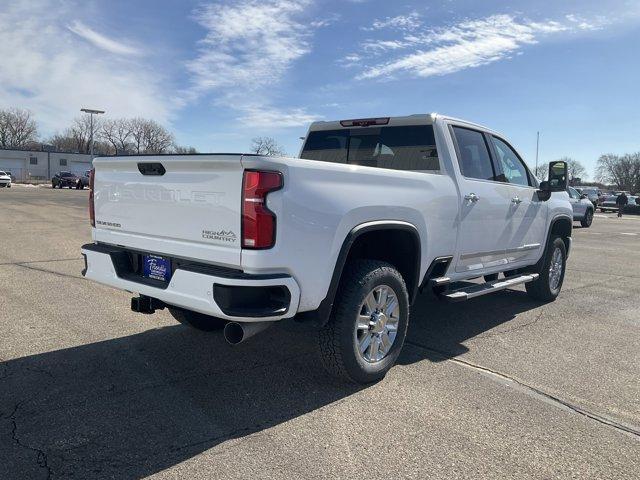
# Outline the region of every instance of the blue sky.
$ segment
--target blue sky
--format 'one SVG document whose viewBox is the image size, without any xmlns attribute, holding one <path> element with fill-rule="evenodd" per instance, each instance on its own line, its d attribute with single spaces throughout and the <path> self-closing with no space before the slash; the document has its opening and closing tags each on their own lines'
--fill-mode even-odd
<svg viewBox="0 0 640 480">
<path fill-rule="evenodd" d="M 83 106 L 105 109 L 111 117 L 136 116 L 155 118 L 175 132 L 178 142 L 205 151 L 246 151 L 253 136 L 272 135 L 294 156 L 307 127 L 312 120 L 439 112 L 479 122 L 503 132 L 533 165 L 536 131 L 541 130 L 541 163 L 566 155 L 582 161 L 591 173 L 600 153 L 640 151 L 640 2 L 627 0 L 593 1 L 484 1 L 294 0 L 150 1 L 11 0 L 0 7 L 0 107 L 30 108 L 39 122 L 43 136 L 63 129 Z"/>
</svg>

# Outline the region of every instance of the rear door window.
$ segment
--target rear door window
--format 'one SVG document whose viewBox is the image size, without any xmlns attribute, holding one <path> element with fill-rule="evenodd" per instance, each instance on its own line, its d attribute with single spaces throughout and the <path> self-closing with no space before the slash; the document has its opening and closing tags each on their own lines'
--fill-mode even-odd
<svg viewBox="0 0 640 480">
<path fill-rule="evenodd" d="M 428 172 L 432 173 L 441 170 L 432 125 L 416 125 L 414 126 L 352 128 L 348 129 L 321 131 L 314 131 L 309 134 L 300 158 L 306 159 L 390 169 Z"/>
<path fill-rule="evenodd" d="M 573 188 L 570 187 L 568 188 L 570 197 L 574 199 L 580 199 L 580 193 L 576 190 Z"/>
<path fill-rule="evenodd" d="M 505 142 L 499 138 L 492 136 L 491 137 L 500 168 L 504 175 L 504 179 L 509 183 L 525 186 L 529 186 L 531 185 L 526 167 L 522 161 L 512 148 Z"/>
<path fill-rule="evenodd" d="M 465 177 L 469 178 L 485 180 L 495 180 L 496 178 L 488 148 L 484 135 L 478 131 L 462 127 L 455 126 L 452 127 L 458 147 L 458 161 L 461 172 Z"/>
</svg>

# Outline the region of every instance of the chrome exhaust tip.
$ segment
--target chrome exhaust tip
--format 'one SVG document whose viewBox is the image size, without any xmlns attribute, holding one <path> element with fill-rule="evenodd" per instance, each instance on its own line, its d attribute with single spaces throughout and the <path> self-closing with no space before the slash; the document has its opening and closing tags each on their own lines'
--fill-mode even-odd
<svg viewBox="0 0 640 480">
<path fill-rule="evenodd" d="M 254 335 L 263 331 L 272 325 L 274 322 L 248 322 L 244 323 L 234 322 L 228 322 L 224 329 L 224 337 L 227 342 L 232 345 L 238 345 Z"/>
</svg>

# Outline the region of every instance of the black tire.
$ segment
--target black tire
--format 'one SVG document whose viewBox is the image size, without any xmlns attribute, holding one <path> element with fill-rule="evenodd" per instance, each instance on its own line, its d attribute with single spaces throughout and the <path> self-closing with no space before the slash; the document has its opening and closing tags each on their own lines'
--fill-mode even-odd
<svg viewBox="0 0 640 480">
<path fill-rule="evenodd" d="M 584 228 L 588 228 L 591 226 L 593 219 L 593 210 L 589 209 L 587 209 L 587 210 L 584 217 L 580 222 L 582 227 Z"/>
<path fill-rule="evenodd" d="M 552 237 L 548 246 L 541 269 L 537 272 L 539 276 L 537 280 L 525 284 L 527 293 L 534 299 L 545 302 L 550 302 L 555 300 L 559 294 L 562 287 L 566 269 L 566 262 L 567 256 L 565 242 L 559 237 Z M 550 283 L 550 271 L 552 260 L 557 249 L 561 255 L 561 269 L 558 285 L 553 289 Z"/>
<path fill-rule="evenodd" d="M 498 279 L 499 275 L 498 273 L 496 273 L 492 274 L 484 275 L 484 281 L 487 282 L 493 281 Z"/>
<path fill-rule="evenodd" d="M 227 321 L 216 317 L 210 316 L 197 312 L 187 310 L 175 307 L 169 307 L 168 309 L 171 315 L 180 323 L 191 327 L 201 331 L 214 331 L 223 329 L 227 323 Z"/>
<path fill-rule="evenodd" d="M 364 384 L 381 380 L 394 364 L 401 351 L 406 335 L 409 317 L 409 298 L 405 283 L 401 275 L 392 265 L 382 261 L 366 260 L 357 260 L 346 267 L 335 299 L 334 308 L 329 321 L 319 332 L 319 347 L 322 363 L 327 372 L 343 380 Z M 356 327 L 358 315 L 365 299 L 378 286 L 388 286 L 393 290 L 398 301 L 399 313 L 395 339 L 384 357 L 375 362 L 369 362 L 361 355 L 357 345 L 357 332 Z"/>
</svg>

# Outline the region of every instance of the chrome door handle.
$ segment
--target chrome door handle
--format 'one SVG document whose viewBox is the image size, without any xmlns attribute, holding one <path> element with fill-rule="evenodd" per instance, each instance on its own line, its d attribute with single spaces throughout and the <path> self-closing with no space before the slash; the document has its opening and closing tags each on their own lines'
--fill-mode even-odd
<svg viewBox="0 0 640 480">
<path fill-rule="evenodd" d="M 511 201 L 512 203 L 517 205 L 523 202 L 522 201 L 517 195 L 516 197 L 512 198 Z"/>
<path fill-rule="evenodd" d="M 480 199 L 475 193 L 471 193 L 466 195 L 465 194 L 464 199 L 467 201 L 474 203 L 478 202 L 479 198 Z"/>
</svg>

